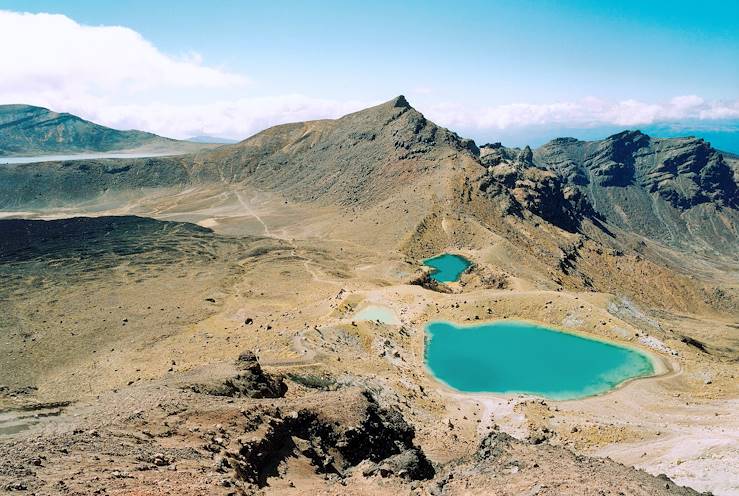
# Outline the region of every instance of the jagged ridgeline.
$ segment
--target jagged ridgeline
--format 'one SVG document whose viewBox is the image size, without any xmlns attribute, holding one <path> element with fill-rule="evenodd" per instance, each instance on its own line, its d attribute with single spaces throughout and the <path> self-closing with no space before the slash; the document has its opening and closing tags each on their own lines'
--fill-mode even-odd
<svg viewBox="0 0 739 496">
<path fill-rule="evenodd" d="M 599 141 L 584 142 L 569 138 L 556 139 L 536 150 L 508 148 L 496 143 L 478 149 L 475 143 L 429 121 L 401 96 L 383 104 L 333 120 L 322 120 L 282 125 L 265 130 L 240 143 L 182 156 L 160 158 L 74 161 L 2 166 L 0 170 L 0 209 L 17 209 L 56 206 L 91 200 L 106 193 L 154 188 L 180 188 L 203 184 L 243 185 L 280 193 L 297 201 L 322 202 L 346 206 L 368 206 L 408 192 L 411 185 L 423 185 L 423 191 L 432 190 L 450 209 L 469 200 L 472 192 L 502 206 L 503 215 L 534 215 L 566 231 L 577 232 L 586 219 L 609 232 L 608 225 L 681 248 L 735 253 L 739 221 L 736 158 L 725 156 L 700 138 L 655 139 L 636 131 L 626 131 Z M 453 184 L 465 183 L 466 195 L 455 195 Z M 413 201 L 428 201 L 432 196 L 419 194 Z"/>
<path fill-rule="evenodd" d="M 704 140 L 692 137 L 664 139 L 653 138 L 638 131 L 623 131 L 604 140 L 587 142 L 566 138 L 553 140 L 536 150 L 533 157 L 535 162 L 557 173 L 564 181 L 586 195 L 597 212 L 608 222 L 627 230 L 671 244 L 685 245 L 696 241 L 736 251 L 739 199 L 736 171 L 737 162 L 714 149 Z"/>
</svg>

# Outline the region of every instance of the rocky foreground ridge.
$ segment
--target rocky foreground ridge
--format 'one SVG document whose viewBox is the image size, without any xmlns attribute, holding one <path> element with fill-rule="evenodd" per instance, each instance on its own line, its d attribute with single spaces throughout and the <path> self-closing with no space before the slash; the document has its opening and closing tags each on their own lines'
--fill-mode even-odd
<svg viewBox="0 0 739 496">
<path fill-rule="evenodd" d="M 656 477 L 609 460 L 589 458 L 537 441 L 520 441 L 494 428 L 483 437 L 476 451 L 449 463 L 432 463 L 414 442 L 415 430 L 396 408 L 383 406 L 373 392 L 348 384 L 334 390 L 312 390 L 289 380 L 289 387 L 272 388 L 284 380 L 262 371 L 253 352 L 244 352 L 236 362 L 234 377 L 224 379 L 228 382 L 249 370 L 249 381 L 236 391 L 192 389 L 187 385 L 178 388 L 160 383 L 136 386 L 123 393 L 113 392 L 94 404 L 75 406 L 81 420 L 68 420 L 55 431 L 47 431 L 35 438 L 0 445 L 0 478 L 6 491 L 39 495 L 66 494 L 205 494 L 224 495 L 278 493 L 301 494 L 386 494 L 396 492 L 429 495 L 496 494 L 534 494 L 540 496 L 564 494 L 626 494 L 636 496 L 692 496 L 700 493 L 676 484 L 665 476 Z M 117 407 L 113 414 L 103 409 L 112 403 Z M 300 396 L 285 396 L 290 388 Z M 219 381 L 210 377 L 212 386 Z"/>
</svg>

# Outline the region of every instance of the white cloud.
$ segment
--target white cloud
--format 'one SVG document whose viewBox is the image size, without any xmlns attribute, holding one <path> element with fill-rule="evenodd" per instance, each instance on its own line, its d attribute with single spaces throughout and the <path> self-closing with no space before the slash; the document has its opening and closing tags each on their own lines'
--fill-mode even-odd
<svg viewBox="0 0 739 496">
<path fill-rule="evenodd" d="M 336 118 L 378 102 L 342 101 L 314 98 L 296 94 L 270 97 L 256 97 L 194 105 L 151 104 L 143 105 L 115 105 L 90 109 L 83 114 L 92 120 L 124 129 L 142 129 L 169 136 L 184 138 L 203 134 L 207 135 L 237 138 L 244 138 L 273 125 L 292 122 L 326 118 Z"/>
<path fill-rule="evenodd" d="M 128 94 L 165 88 L 202 87 L 214 88 L 246 84 L 246 77 L 202 65 L 199 55 L 191 53 L 179 59 L 164 54 L 136 32 L 128 28 L 116 26 L 83 26 L 63 15 L 18 13 L 0 10 L 0 72 L 0 95 L 34 94 L 74 97 L 105 96 L 111 94 Z"/>
<path fill-rule="evenodd" d="M 488 107 L 468 108 L 453 104 L 441 104 L 430 107 L 426 113 L 428 117 L 447 126 L 468 129 L 503 129 L 547 125 L 592 127 L 602 125 L 632 126 L 691 119 L 701 120 L 739 118 L 739 100 L 726 102 L 714 101 L 708 102 L 696 95 L 674 97 L 668 101 L 660 103 L 650 103 L 633 100 L 611 102 L 592 97 L 570 102 L 559 102 L 547 104 L 534 104 L 520 103 Z"/>
<path fill-rule="evenodd" d="M 69 112 L 104 125 L 125 129 L 141 129 L 168 136 L 183 138 L 199 134 L 244 137 L 275 124 L 301 120 L 336 117 L 366 106 L 368 102 L 340 101 L 295 95 L 235 98 L 231 100 L 218 99 L 220 90 L 240 90 L 248 88 L 249 79 L 243 75 L 203 65 L 203 58 L 197 51 L 174 57 L 163 53 L 138 33 L 126 27 L 82 25 L 63 15 L 19 13 L 0 9 L 0 103 L 23 103 L 47 107 L 57 111 Z M 186 103 L 192 93 L 210 103 L 194 104 Z"/>
<path fill-rule="evenodd" d="M 428 86 L 416 86 L 410 90 L 410 95 L 429 95 L 433 93 L 434 92 L 433 88 L 432 88 Z"/>
<path fill-rule="evenodd" d="M 203 134 L 242 138 L 275 124 L 322 118 L 334 118 L 378 102 L 316 98 L 295 94 L 256 97 L 245 94 L 251 87 L 245 75 L 207 65 L 199 52 L 189 52 L 176 56 L 165 54 L 138 33 L 126 27 L 82 25 L 63 15 L 20 13 L 0 10 L 0 103 L 26 103 L 72 113 L 105 125 L 125 129 L 136 128 L 180 138 Z M 470 107 L 451 102 L 418 108 L 438 124 L 461 130 L 507 129 L 534 126 L 584 126 L 615 125 L 624 127 L 685 119 L 710 120 L 739 118 L 739 101 L 720 102 L 706 101 L 697 95 L 687 95 L 656 103 L 628 100 L 613 102 L 591 97 L 576 101 L 541 104 L 516 103 L 506 105 Z M 428 101 L 431 95 L 439 95 L 438 88 L 419 86 L 410 90 L 411 104 L 415 96 Z M 192 95 L 196 95 L 199 103 L 192 103 Z"/>
</svg>

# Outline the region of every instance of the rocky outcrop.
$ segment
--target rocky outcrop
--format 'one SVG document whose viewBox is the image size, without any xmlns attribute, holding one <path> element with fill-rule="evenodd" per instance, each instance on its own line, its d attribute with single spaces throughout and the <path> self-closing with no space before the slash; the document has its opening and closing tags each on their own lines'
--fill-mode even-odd
<svg viewBox="0 0 739 496">
<path fill-rule="evenodd" d="M 686 209 L 705 203 L 712 203 L 720 207 L 739 208 L 739 196 L 736 182 L 733 176 L 733 172 L 726 163 L 723 156 L 702 139 L 688 138 L 676 140 L 655 140 L 654 148 L 657 156 L 652 164 L 642 172 L 644 185 L 651 192 L 655 192 L 677 208 Z"/>
<path fill-rule="evenodd" d="M 519 206 L 564 229 L 570 231 L 576 231 L 584 218 L 592 216 L 594 212 L 586 198 L 578 189 L 567 184 L 557 172 L 536 166 L 533 161 L 533 152 L 528 146 L 521 150 L 508 148 L 495 144 L 481 147 L 481 162 L 487 168 L 480 180 L 479 187 L 481 191 L 491 196 L 511 195 Z M 520 214 L 521 208 L 512 211 Z"/>
<path fill-rule="evenodd" d="M 219 396 L 259 398 L 279 398 L 284 396 L 288 389 L 282 377 L 273 376 L 264 372 L 259 364 L 257 356 L 252 351 L 247 351 L 239 355 L 235 365 L 239 371 L 236 375 L 227 379 L 223 383 L 214 385 L 202 384 L 192 385 L 191 389 L 197 392 Z"/>
<path fill-rule="evenodd" d="M 397 410 L 382 408 L 371 395 L 365 393 L 365 409 L 360 421 L 355 426 L 330 421 L 311 409 L 305 409 L 285 415 L 277 414 L 268 420 L 268 424 L 262 435 L 238 442 L 239 448 L 226 450 L 227 465 L 233 468 L 240 480 L 261 487 L 265 485 L 273 467 L 284 458 L 301 455 L 308 458 L 318 473 L 346 475 L 356 466 L 363 464 L 365 475 L 395 476 L 415 480 L 428 479 L 434 477 L 434 469 L 422 451 L 412 443 L 416 433 Z"/>
<path fill-rule="evenodd" d="M 601 186 L 626 186 L 633 183 L 636 175 L 635 156 L 641 149 L 649 145 L 649 137 L 639 132 L 624 131 L 624 132 L 614 135 L 599 143 L 595 150 L 586 157 L 584 165 L 590 173 L 590 177 Z"/>
<path fill-rule="evenodd" d="M 609 459 L 592 458 L 575 454 L 570 450 L 550 445 L 545 442 L 534 444 L 519 440 L 499 430 L 492 430 L 482 439 L 477 450 L 466 460 L 442 468 L 428 491 L 434 496 L 490 493 L 491 484 L 506 494 L 625 494 L 637 496 L 700 496 L 698 492 L 690 488 L 680 486 L 664 475 L 654 476 L 642 471 L 626 467 Z"/>
</svg>

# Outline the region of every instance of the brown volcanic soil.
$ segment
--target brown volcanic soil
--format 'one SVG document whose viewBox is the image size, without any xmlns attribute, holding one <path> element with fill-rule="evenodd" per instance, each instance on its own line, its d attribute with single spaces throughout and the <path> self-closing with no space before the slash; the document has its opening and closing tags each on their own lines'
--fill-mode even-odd
<svg viewBox="0 0 739 496">
<path fill-rule="evenodd" d="M 727 468 L 739 463 L 737 284 L 735 261 L 694 257 L 609 225 L 605 231 L 589 218 L 571 233 L 518 206 L 512 195 L 479 191 L 480 165 L 463 142 L 393 102 L 384 133 L 353 136 L 358 143 L 378 141 L 383 147 L 355 188 L 349 179 L 363 173 L 361 162 L 333 168 L 334 181 L 317 181 L 312 172 L 314 148 L 330 142 L 324 159 L 335 165 L 347 138 L 367 116 L 347 116 L 351 133 L 334 121 L 276 128 L 215 155 L 196 157 L 188 174 L 234 174 L 241 159 L 262 165 L 227 186 L 207 182 L 134 191 L 109 191 L 92 203 L 32 209 L 25 217 L 48 218 L 76 215 L 135 215 L 195 223 L 205 228 L 130 218 L 114 229 L 104 216 L 94 228 L 82 221 L 82 236 L 35 244 L 40 250 L 3 250 L 0 326 L 5 346 L 0 354 L 2 486 L 24 486 L 40 494 L 204 494 L 251 493 L 388 494 L 694 494 L 657 475 L 664 472 L 681 485 L 735 495 L 739 481 Z M 554 402 L 517 395 L 460 394 L 445 387 L 427 373 L 424 362 L 424 323 L 439 318 L 461 322 L 510 318 L 531 320 L 643 348 L 656 356 L 664 374 L 631 382 L 608 394 L 583 400 Z M 267 373 L 286 377 L 286 398 L 260 399 L 208 395 L 239 373 L 233 362 L 244 350 L 254 350 Z M 464 254 L 475 267 L 441 293 L 410 284 L 424 273 L 419 259 L 444 251 Z M 362 439 L 392 438 L 393 454 L 372 447 L 365 461 L 351 459 L 343 444 L 359 424 Z M 401 326 L 355 320 L 354 314 L 366 304 L 383 304 L 397 314 Z M 434 478 L 413 480 L 407 475 L 422 465 L 416 447 L 434 464 Z M 375 408 L 399 413 L 415 435 L 393 419 L 367 422 Z M 283 156 L 297 158 L 294 178 L 288 168 L 270 175 Z M 247 466 L 241 446 L 262 461 Z M 403 181 L 394 180 L 397 166 L 409 172 Z M 253 156 L 267 149 L 274 162 Z M 441 151 L 424 140 L 443 142 Z"/>
<path fill-rule="evenodd" d="M 370 390 L 384 407 L 397 409 L 416 430 L 416 442 L 439 473 L 431 482 L 410 483 L 401 477 L 359 474 L 365 467 L 325 479 L 302 454 L 277 463 L 279 477 L 262 488 L 246 485 L 252 491 L 382 494 L 391 491 L 433 493 L 440 484 L 449 495 L 488 490 L 493 479 L 501 494 L 596 494 L 623 491 L 624 481 L 634 481 L 627 494 L 673 494 L 675 485 L 611 464 L 578 457 L 546 445 L 612 457 L 656 474 L 667 473 L 682 483 L 730 495 L 733 482 L 716 462 L 733 463 L 737 452 L 725 441 L 737 433 L 735 364 L 737 343 L 731 339 L 732 321 L 667 311 L 643 313 L 644 307 L 607 294 L 559 289 L 532 265 L 516 263 L 506 241 L 463 253 L 478 265 L 446 294 L 407 284 L 421 269 L 417 261 L 399 252 L 389 253 L 379 246 L 364 247 L 327 235 L 293 240 L 291 234 L 308 228 L 300 219 L 292 232 L 287 212 L 271 210 L 267 201 L 250 209 L 273 232 L 269 219 L 282 219 L 280 233 L 287 239 L 224 236 L 204 231 L 194 237 L 156 231 L 133 253 L 79 259 L 80 268 L 44 257 L 3 264 L 3 270 L 16 274 L 20 266 L 37 275 L 40 266 L 48 267 L 42 286 L 32 277 L 18 277 L 3 288 L 13 303 L 10 345 L 3 381 L 11 387 L 5 397 L 5 427 L 21 426 L 26 429 L 5 439 L 5 460 L 14 468 L 3 476 L 4 484 L 22 483 L 44 495 L 61 492 L 58 480 L 64 480 L 71 494 L 86 494 L 98 487 L 125 494 L 169 494 L 184 485 L 196 493 L 228 494 L 238 486 L 220 486 L 223 479 L 240 482 L 232 470 L 217 472 L 218 456 L 200 446 L 208 441 L 188 430 L 213 431 L 218 423 L 233 437 L 245 427 L 212 410 L 217 403 L 238 416 L 241 410 L 256 411 L 265 400 L 221 398 L 184 391 L 180 387 L 225 378 L 235 357 L 245 349 L 255 349 L 267 371 L 291 377 L 284 412 L 303 409 L 318 394 L 318 412 L 331 403 L 345 405 L 343 390 Z M 459 394 L 449 391 L 426 373 L 423 362 L 424 322 L 437 317 L 456 321 L 521 318 L 569 328 L 652 350 L 673 371 L 662 377 L 637 381 L 605 396 L 580 401 L 532 403 L 527 397 Z M 493 425 L 522 439 L 545 440 L 545 446 L 514 442 L 501 457 L 486 463 L 473 455 Z M 386 304 L 400 317 L 402 327 L 352 320 L 353 313 L 365 303 Z M 163 399 L 179 404 L 187 427 L 159 436 L 145 433 L 153 428 L 167 430 L 168 416 L 158 412 Z M 52 401 L 73 401 L 55 416 L 35 418 L 17 408 Z M 142 450 L 151 455 L 164 451 L 177 460 L 175 470 L 140 461 Z M 58 311 L 68 323 L 39 325 L 38 308 Z M 138 410 L 149 419 L 145 424 L 124 420 Z M 706 352 L 681 341 L 687 334 L 705 345 Z M 168 247 L 164 258 L 158 260 L 157 238 Z M 325 386 L 338 391 L 319 392 L 301 384 Z M 214 225 L 232 225 L 233 219 L 216 219 Z M 47 457 L 39 469 L 32 454 Z M 80 271 L 97 263 L 106 270 Z M 160 491 L 146 493 L 156 480 Z"/>
</svg>

